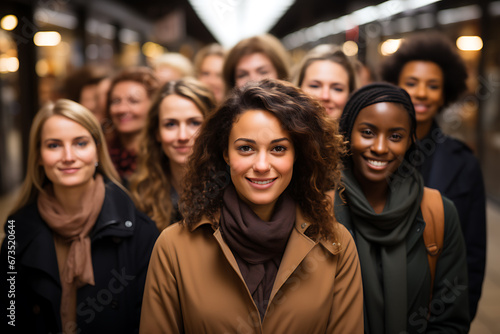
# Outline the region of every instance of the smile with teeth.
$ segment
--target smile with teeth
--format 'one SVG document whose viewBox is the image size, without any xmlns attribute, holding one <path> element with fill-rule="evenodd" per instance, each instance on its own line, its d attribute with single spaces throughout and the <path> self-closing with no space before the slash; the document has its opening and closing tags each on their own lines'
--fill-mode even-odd
<svg viewBox="0 0 500 334">
<path fill-rule="evenodd" d="M 388 162 L 386 161 L 380 161 L 367 159 L 368 163 L 375 166 L 380 167 L 386 166 Z"/>
<path fill-rule="evenodd" d="M 263 185 L 268 184 L 274 181 L 276 179 L 271 179 L 263 181 L 259 181 L 250 179 L 247 179 L 251 182 L 257 184 Z"/>
</svg>

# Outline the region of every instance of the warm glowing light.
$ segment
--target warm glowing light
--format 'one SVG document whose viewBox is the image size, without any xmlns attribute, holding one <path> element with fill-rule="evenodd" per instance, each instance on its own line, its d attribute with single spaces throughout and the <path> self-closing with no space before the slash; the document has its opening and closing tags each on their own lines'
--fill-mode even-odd
<svg viewBox="0 0 500 334">
<path fill-rule="evenodd" d="M 54 46 L 58 45 L 61 41 L 61 36 L 58 32 L 54 31 L 40 31 L 42 32 L 37 32 L 34 36 L 34 42 L 36 46 Z"/>
<path fill-rule="evenodd" d="M 388 39 L 380 44 L 380 53 L 385 56 L 390 55 L 396 52 L 398 49 L 400 45 L 402 40 L 400 39 Z"/>
<path fill-rule="evenodd" d="M 152 42 L 145 42 L 147 43 L 143 44 L 142 49 L 143 54 L 147 56 L 148 57 L 154 58 L 164 53 L 165 52 L 164 48 L 160 45 L 156 43 Z"/>
<path fill-rule="evenodd" d="M 0 72 L 2 73 L 15 72 L 19 69 L 19 61 L 17 57 L 7 57 L 3 58 L 0 58 Z"/>
<path fill-rule="evenodd" d="M 352 41 L 347 41 L 343 44 L 342 49 L 345 55 L 350 56 L 355 56 L 357 53 L 358 55 L 358 46 L 356 42 Z"/>
<path fill-rule="evenodd" d="M 463 51 L 477 51 L 481 50 L 483 46 L 483 42 L 481 38 L 478 36 L 462 36 L 457 39 L 456 44 L 458 48 L 459 49 Z"/>
<path fill-rule="evenodd" d="M 1 28 L 5 30 L 10 31 L 16 28 L 18 24 L 18 20 L 16 16 L 14 15 L 6 15 L 1 19 L 0 24 Z"/>
</svg>

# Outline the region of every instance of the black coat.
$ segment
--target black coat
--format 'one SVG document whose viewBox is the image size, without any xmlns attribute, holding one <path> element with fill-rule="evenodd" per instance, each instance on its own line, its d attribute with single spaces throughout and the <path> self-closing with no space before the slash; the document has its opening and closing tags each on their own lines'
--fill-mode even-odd
<svg viewBox="0 0 500 334">
<path fill-rule="evenodd" d="M 103 205 L 97 221 L 90 234 L 92 245 L 92 260 L 96 286 L 86 285 L 77 290 L 77 323 L 80 333 L 134 333 L 138 331 L 143 292 L 146 274 L 152 249 L 159 233 L 153 221 L 137 210 L 128 195 L 112 183 L 108 181 Z M 6 237 L 2 245 L 0 282 L 1 290 L 1 309 L 5 311 L 14 300 L 15 304 L 15 328 L 8 324 L 13 318 L 3 316 L 0 333 L 61 333 L 60 305 L 61 291 L 60 278 L 52 232 L 40 216 L 36 202 L 21 209 L 10 217 L 5 225 Z M 9 268 L 8 250 L 13 247 L 8 238 L 12 233 L 16 238 L 10 237 L 15 240 L 15 261 L 13 268 Z M 13 278 L 14 285 L 9 284 L 8 278 Z M 8 294 L 14 291 L 15 296 Z"/>
<path fill-rule="evenodd" d="M 435 122 L 428 136 L 422 140 L 420 145 L 424 158 L 419 168 L 424 178 L 425 186 L 439 190 L 443 195 L 452 200 L 457 208 L 466 245 L 469 285 L 469 305 L 471 320 L 475 317 L 481 293 L 485 273 L 486 255 L 486 198 L 483 178 L 479 162 L 468 147 L 460 141 L 444 135 Z"/>
</svg>

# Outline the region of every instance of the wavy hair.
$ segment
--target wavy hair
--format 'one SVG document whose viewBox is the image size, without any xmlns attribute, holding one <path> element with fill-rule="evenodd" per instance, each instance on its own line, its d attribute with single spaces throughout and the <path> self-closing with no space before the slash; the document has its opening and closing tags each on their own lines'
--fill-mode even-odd
<svg viewBox="0 0 500 334">
<path fill-rule="evenodd" d="M 234 89 L 229 97 L 217 111 L 208 117 L 201 129 L 188 164 L 188 173 L 186 177 L 186 188 L 181 198 L 180 207 L 187 226 L 192 227 L 204 216 L 211 220 L 214 226 L 218 225 L 217 217 L 222 204 L 223 190 L 231 181 L 223 154 L 228 148 L 229 135 L 234 123 L 241 114 L 248 110 L 265 110 L 274 115 L 290 135 L 295 149 L 295 159 L 293 177 L 287 189 L 311 225 L 307 233 L 314 238 L 330 238 L 335 239 L 333 210 L 331 200 L 325 193 L 339 185 L 340 176 L 341 156 L 346 152 L 343 137 L 338 134 L 337 123 L 328 117 L 322 105 L 291 84 L 283 81 L 266 79 L 255 83 L 251 83 L 240 89 Z"/>
<path fill-rule="evenodd" d="M 44 192 L 43 186 L 52 182 L 46 176 L 43 166 L 39 164 L 41 156 L 41 134 L 44 124 L 50 117 L 58 115 L 64 117 L 77 123 L 86 129 L 91 135 L 96 145 L 99 164 L 95 171 L 100 173 L 124 190 L 119 181 L 119 177 L 109 156 L 106 141 L 100 124 L 96 117 L 88 109 L 76 102 L 66 99 L 60 99 L 53 103 L 49 103 L 40 109 L 33 119 L 29 137 L 29 143 L 26 176 L 22 185 L 17 202 L 11 212 L 15 212 L 26 205 L 35 201 L 39 193 Z"/>
<path fill-rule="evenodd" d="M 177 95 L 193 102 L 205 118 L 215 109 L 215 101 L 212 92 L 202 83 L 192 78 L 186 78 L 175 81 L 171 81 L 162 86 L 153 98 L 151 107 L 148 113 L 147 124 L 142 134 L 141 147 L 138 159 L 138 166 L 136 172 L 130 179 L 130 188 L 131 196 L 139 210 L 143 211 L 155 221 L 160 232 L 171 223 L 173 211 L 173 207 L 170 195 L 170 190 L 172 186 L 169 159 L 164 152 L 161 144 L 158 140 L 159 130 L 159 113 L 160 105 L 165 98 L 170 95 Z"/>
</svg>

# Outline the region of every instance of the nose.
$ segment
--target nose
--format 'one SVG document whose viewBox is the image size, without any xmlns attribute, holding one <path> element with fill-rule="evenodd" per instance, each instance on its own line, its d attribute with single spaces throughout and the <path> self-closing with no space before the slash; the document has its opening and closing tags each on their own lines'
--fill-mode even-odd
<svg viewBox="0 0 500 334">
<path fill-rule="evenodd" d="M 258 173 L 265 173 L 269 171 L 271 167 L 267 156 L 266 152 L 261 152 L 256 156 L 256 160 L 253 167 L 254 171 Z"/>
<path fill-rule="evenodd" d="M 63 162 L 68 163 L 74 162 L 75 160 L 75 156 L 73 150 L 74 149 L 70 146 L 66 146 L 64 147 L 63 156 Z"/>
<path fill-rule="evenodd" d="M 422 83 L 417 85 L 415 91 L 416 97 L 423 99 L 424 98 L 427 96 L 427 90 L 425 84 Z"/>
<path fill-rule="evenodd" d="M 382 155 L 388 152 L 387 139 L 383 136 L 380 135 L 375 138 L 375 139 L 372 146 L 371 147 L 371 151 L 378 155 Z"/>
<path fill-rule="evenodd" d="M 182 123 L 181 123 L 179 127 L 178 138 L 179 141 L 185 141 L 189 140 L 190 135 L 189 137 L 188 130 L 186 124 Z"/>
<path fill-rule="evenodd" d="M 321 100 L 325 101 L 329 101 L 330 99 L 330 92 L 329 87 L 325 86 L 321 88 L 320 97 Z"/>
</svg>

